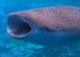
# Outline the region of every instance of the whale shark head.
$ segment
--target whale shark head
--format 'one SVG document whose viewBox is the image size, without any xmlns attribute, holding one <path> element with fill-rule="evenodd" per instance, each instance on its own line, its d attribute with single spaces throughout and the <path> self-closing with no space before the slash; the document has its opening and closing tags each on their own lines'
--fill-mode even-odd
<svg viewBox="0 0 80 57">
<path fill-rule="evenodd" d="M 14 38 L 20 39 L 25 38 L 33 42 L 34 42 L 38 41 L 36 42 L 41 43 L 40 41 L 45 42 L 45 43 L 49 42 L 54 43 L 52 42 L 57 42 L 63 39 L 66 39 L 67 36 L 74 36 L 76 33 L 78 36 L 79 32 L 79 27 L 80 29 L 79 22 L 80 24 L 79 20 L 80 21 L 78 16 L 80 15 L 78 11 L 79 11 L 79 8 L 75 7 L 67 6 L 58 6 L 54 7 L 49 7 L 37 9 L 28 10 L 26 11 L 16 12 L 9 14 L 7 18 L 8 22 L 7 30 L 8 34 Z M 77 12 L 74 11 L 78 10 L 77 11 Z M 76 17 L 76 21 L 75 19 Z"/>
</svg>

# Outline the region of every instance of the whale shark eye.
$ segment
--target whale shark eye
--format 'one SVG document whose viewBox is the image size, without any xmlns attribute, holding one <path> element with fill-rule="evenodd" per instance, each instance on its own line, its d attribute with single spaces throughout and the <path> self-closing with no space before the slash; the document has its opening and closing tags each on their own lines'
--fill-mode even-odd
<svg viewBox="0 0 80 57">
<path fill-rule="evenodd" d="M 22 19 L 22 18 L 15 16 L 10 16 L 8 19 L 8 32 L 11 36 L 16 37 L 23 37 L 27 35 L 32 29 L 30 25 L 26 22 L 27 21 Z"/>
</svg>

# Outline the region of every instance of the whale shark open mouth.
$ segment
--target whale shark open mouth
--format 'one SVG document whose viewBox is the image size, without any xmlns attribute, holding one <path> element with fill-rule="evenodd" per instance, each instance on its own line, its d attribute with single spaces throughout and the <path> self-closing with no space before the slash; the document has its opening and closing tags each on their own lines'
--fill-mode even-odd
<svg viewBox="0 0 80 57">
<path fill-rule="evenodd" d="M 31 26 L 27 20 L 28 19 L 21 18 L 23 17 L 15 16 L 9 16 L 8 19 L 8 25 L 7 30 L 9 35 L 15 38 L 22 38 L 26 36 L 32 31 L 32 27 Z"/>
</svg>

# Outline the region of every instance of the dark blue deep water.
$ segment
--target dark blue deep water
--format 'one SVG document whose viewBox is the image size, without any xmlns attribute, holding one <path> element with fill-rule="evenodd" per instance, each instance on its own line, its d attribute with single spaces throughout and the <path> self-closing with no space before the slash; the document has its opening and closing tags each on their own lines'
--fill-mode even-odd
<svg viewBox="0 0 80 57">
<path fill-rule="evenodd" d="M 52 42 L 52 44 L 48 44 L 51 46 L 46 46 L 42 45 L 34 44 L 28 41 L 20 40 L 11 38 L 7 33 L 6 29 L 7 25 L 7 17 L 6 19 L 7 14 L 14 12 L 26 10 L 31 9 L 44 7 L 53 6 L 73 6 L 80 7 L 80 0 L 0 0 L 0 57 L 80 57 L 80 43 L 79 39 L 76 39 L 78 38 L 72 40 L 68 42 L 67 40 L 66 43 L 67 43 L 66 45 L 64 41 L 63 43 L 65 44 L 63 45 L 62 45 L 54 46 Z M 38 39 L 41 40 L 43 39 Z M 56 43 L 54 44 L 56 45 Z"/>
</svg>

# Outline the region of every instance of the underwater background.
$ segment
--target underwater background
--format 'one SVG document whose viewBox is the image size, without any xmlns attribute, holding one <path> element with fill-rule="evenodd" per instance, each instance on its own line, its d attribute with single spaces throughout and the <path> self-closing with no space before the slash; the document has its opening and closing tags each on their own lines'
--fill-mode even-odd
<svg viewBox="0 0 80 57">
<path fill-rule="evenodd" d="M 67 45 L 59 46 L 54 47 L 52 42 L 52 44 L 49 45 L 51 46 L 46 46 L 42 45 L 34 44 L 30 42 L 26 41 L 26 43 L 24 40 L 14 39 L 9 36 L 6 30 L 7 24 L 7 20 L 6 16 L 10 13 L 20 11 L 32 9 L 44 7 L 55 6 L 73 6 L 80 7 L 80 0 L 0 0 L 0 57 L 80 57 L 80 43 L 79 38 L 77 41 L 77 38 L 72 40 L 69 44 L 67 40 Z"/>
</svg>

